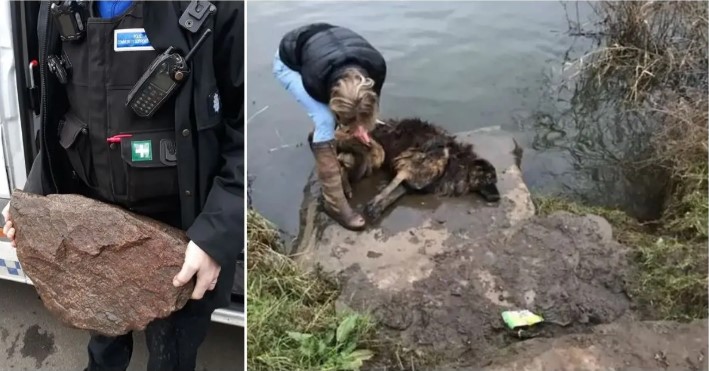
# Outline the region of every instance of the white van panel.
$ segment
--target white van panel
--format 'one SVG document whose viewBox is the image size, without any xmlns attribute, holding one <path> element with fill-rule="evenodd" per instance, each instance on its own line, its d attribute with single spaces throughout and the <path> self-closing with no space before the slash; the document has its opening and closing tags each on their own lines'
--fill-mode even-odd
<svg viewBox="0 0 709 371">
<path fill-rule="evenodd" d="M 4 239 L 0 241 L 0 279 L 4 279 L 27 284 L 32 284 L 29 278 L 24 273 L 20 265 L 19 260 L 17 257 L 15 248 L 12 247 L 9 241 Z"/>
<path fill-rule="evenodd" d="M 0 198 L 10 198 L 11 191 L 8 177 L 7 166 L 3 166 L 0 172 Z M 7 164 L 5 157 L 5 153 L 4 148 L 6 147 L 4 144 L 4 134 L 3 136 L 4 129 L 1 128 L 5 126 L 4 120 L 0 117 L 0 164 Z M 2 109 L 0 106 L 0 110 Z"/>
<path fill-rule="evenodd" d="M 2 152 L 3 170 L 0 175 L 0 197 L 9 198 L 11 189 L 23 188 L 26 181 L 27 170 L 25 166 L 21 124 L 20 122 L 18 92 L 16 81 L 16 70 L 12 37 L 12 23 L 10 9 L 10 1 L 0 0 L 0 132 L 1 136 L 0 145 Z"/>
</svg>

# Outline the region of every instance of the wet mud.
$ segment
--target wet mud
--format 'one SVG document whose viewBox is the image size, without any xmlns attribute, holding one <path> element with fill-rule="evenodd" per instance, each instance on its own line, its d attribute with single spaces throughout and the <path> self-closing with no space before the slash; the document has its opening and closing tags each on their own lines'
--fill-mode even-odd
<svg viewBox="0 0 709 371">
<path fill-rule="evenodd" d="M 405 269 L 391 267 L 397 274 L 372 276 L 359 265 L 353 265 L 339 273 L 344 285 L 340 300 L 343 306 L 372 313 L 382 327 L 386 338 L 403 348 L 416 349 L 427 358 L 454 360 L 470 365 L 478 365 L 496 350 L 530 338 L 555 337 L 567 334 L 588 332 L 596 324 L 609 323 L 629 314 L 630 302 L 623 289 L 624 276 L 628 271 L 625 255 L 628 249 L 604 237 L 602 230 L 606 227 L 591 218 L 560 213 L 544 218 L 530 220 L 509 233 L 501 232 L 478 238 L 454 233 L 443 243 L 439 251 L 431 251 L 430 266 L 410 265 Z M 501 311 L 527 309 L 543 316 L 546 323 L 521 331 L 508 331 L 501 319 Z M 418 275 L 406 274 L 406 269 L 418 271 Z"/>
<path fill-rule="evenodd" d="M 500 351 L 491 359 L 483 370 L 488 371 L 549 371 L 579 369 L 586 371 L 625 370 L 681 370 L 696 371 L 709 369 L 706 355 L 707 343 L 707 320 L 702 320 L 689 323 L 665 322 L 636 322 L 624 321 L 595 327 L 589 334 L 569 335 L 551 339 L 534 339 L 513 345 Z"/>
</svg>

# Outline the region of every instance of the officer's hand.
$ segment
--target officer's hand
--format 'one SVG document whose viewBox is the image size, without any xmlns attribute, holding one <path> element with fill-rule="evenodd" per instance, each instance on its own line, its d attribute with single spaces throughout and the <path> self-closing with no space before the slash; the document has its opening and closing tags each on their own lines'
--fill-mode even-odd
<svg viewBox="0 0 709 371">
<path fill-rule="evenodd" d="M 7 206 L 1 211 L 5 221 L 5 224 L 3 228 L 3 232 L 11 241 L 11 245 L 16 248 L 15 235 L 15 229 L 11 220 L 9 212 L 10 203 L 8 202 Z"/>
<path fill-rule="evenodd" d="M 197 279 L 191 298 L 197 300 L 202 298 L 207 290 L 211 291 L 215 288 L 221 268 L 217 262 L 195 244 L 194 242 L 190 241 L 185 252 L 185 260 L 181 270 L 173 279 L 173 286 L 178 287 L 185 285 L 196 273 Z"/>
</svg>

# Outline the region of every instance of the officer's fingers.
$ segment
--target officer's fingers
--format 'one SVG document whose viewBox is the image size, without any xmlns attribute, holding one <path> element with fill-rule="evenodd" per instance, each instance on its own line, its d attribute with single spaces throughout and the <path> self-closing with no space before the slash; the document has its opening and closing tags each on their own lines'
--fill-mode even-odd
<svg viewBox="0 0 709 371">
<path fill-rule="evenodd" d="M 202 298 L 207 290 L 211 286 L 212 276 L 208 274 L 197 274 L 197 281 L 191 297 L 193 299 L 198 300 Z"/>
<path fill-rule="evenodd" d="M 209 286 L 208 291 L 213 291 L 216 286 L 220 271 L 221 268 L 219 267 L 214 273 L 212 276 L 213 277 Z"/>
<path fill-rule="evenodd" d="M 8 227 L 8 232 L 6 235 L 11 241 L 10 240 L 11 244 L 12 247 L 16 247 L 16 243 L 15 236 L 16 231 L 15 228 L 10 227 L 9 229 Z"/>
<path fill-rule="evenodd" d="M 184 263 L 181 270 L 173 279 L 173 284 L 176 288 L 182 286 L 188 282 L 194 275 L 197 271 L 197 267 L 191 264 Z"/>
<path fill-rule="evenodd" d="M 10 221 L 6 221 L 3 227 L 3 232 L 6 236 L 11 228 L 12 230 L 12 222 Z"/>
</svg>

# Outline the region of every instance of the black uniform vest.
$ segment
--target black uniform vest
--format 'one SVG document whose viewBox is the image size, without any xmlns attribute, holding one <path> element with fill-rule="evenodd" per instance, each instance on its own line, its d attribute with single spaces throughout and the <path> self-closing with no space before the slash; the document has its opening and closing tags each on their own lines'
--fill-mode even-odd
<svg viewBox="0 0 709 371">
<path fill-rule="evenodd" d="M 379 96 L 386 76 L 386 63 L 381 53 L 377 50 L 362 36 L 349 29 L 324 23 L 317 23 L 304 26 L 289 32 L 283 38 L 279 46 L 279 56 L 285 65 L 301 74 L 304 87 L 310 96 L 323 103 L 329 102 L 331 88 L 347 67 L 354 67 L 358 68 L 375 81 L 374 90 Z"/>
<path fill-rule="evenodd" d="M 66 87 L 70 107 L 58 126 L 60 143 L 65 150 L 76 175 L 90 190 L 90 196 L 144 213 L 179 212 L 179 203 L 176 158 L 174 107 L 174 96 L 150 119 L 141 118 L 125 105 L 127 94 L 159 53 L 155 50 L 140 50 L 116 51 L 116 30 L 143 29 L 143 3 L 136 2 L 122 15 L 112 19 L 88 18 L 85 38 L 79 42 L 62 42 L 62 48 L 72 67 L 71 78 Z"/>
</svg>

